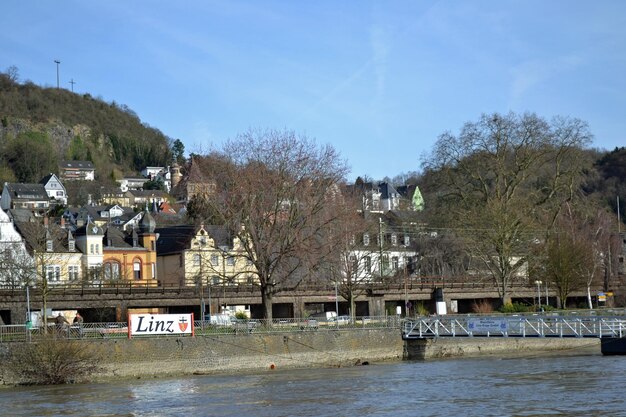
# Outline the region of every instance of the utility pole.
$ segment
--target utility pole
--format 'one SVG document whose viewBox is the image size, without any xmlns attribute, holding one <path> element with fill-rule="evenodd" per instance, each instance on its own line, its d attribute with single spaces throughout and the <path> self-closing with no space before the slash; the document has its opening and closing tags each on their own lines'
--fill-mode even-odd
<svg viewBox="0 0 626 417">
<path fill-rule="evenodd" d="M 76 82 L 72 79 L 71 79 L 69 83 L 71 84 L 71 92 L 73 92 L 73 87 Z"/>
<path fill-rule="evenodd" d="M 57 76 L 57 89 L 59 89 L 59 64 L 62 63 L 58 60 L 54 60 L 55 64 L 56 62 Z"/>
</svg>

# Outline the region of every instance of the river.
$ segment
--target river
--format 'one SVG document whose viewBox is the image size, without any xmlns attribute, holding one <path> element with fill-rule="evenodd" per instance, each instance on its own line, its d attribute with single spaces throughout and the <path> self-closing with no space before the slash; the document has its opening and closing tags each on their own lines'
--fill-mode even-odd
<svg viewBox="0 0 626 417">
<path fill-rule="evenodd" d="M 626 357 L 605 357 L 596 355 L 532 356 L 504 359 L 499 358 L 455 359 L 374 364 L 348 368 L 290 370 L 277 370 L 251 375 L 197 376 L 163 379 L 142 379 L 103 383 L 0 389 L 0 415 L 11 416 L 253 416 L 503 416 L 626 416 Z"/>
</svg>

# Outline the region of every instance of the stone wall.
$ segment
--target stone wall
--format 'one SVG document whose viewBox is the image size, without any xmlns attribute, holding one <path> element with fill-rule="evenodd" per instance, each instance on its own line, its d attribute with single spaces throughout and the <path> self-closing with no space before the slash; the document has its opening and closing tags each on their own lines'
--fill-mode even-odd
<svg viewBox="0 0 626 417">
<path fill-rule="evenodd" d="M 421 339 L 407 340 L 405 354 L 406 359 L 431 359 L 451 357 L 474 357 L 484 355 L 515 356 L 534 355 L 552 352 L 579 354 L 600 354 L 600 338 L 553 338 L 549 337 L 535 338 L 493 337 L 489 338 L 483 337 L 457 337 L 455 338 Z"/>
<path fill-rule="evenodd" d="M 517 355 L 537 356 L 551 352 L 579 354 L 600 354 L 600 340 L 593 338 L 452 338 L 402 340 L 398 330 L 387 329 L 307 332 L 265 335 L 255 334 L 242 336 L 228 335 L 210 337 L 150 338 L 87 340 L 80 340 L 101 356 L 103 371 L 90 379 L 129 378 L 144 378 L 173 375 L 210 374 L 260 372 L 276 369 L 289 369 L 354 366 L 363 364 L 406 359 L 428 359 L 490 355 L 504 356 Z M 20 343 L 0 344 L 0 357 L 11 349 L 19 349 Z M 9 380 L 3 374 L 0 359 L 0 379 L 2 383 L 11 384 L 18 382 Z"/>
<path fill-rule="evenodd" d="M 200 337 L 103 340 L 97 342 L 89 341 L 104 359 L 104 377 L 143 377 L 182 374 L 199 374 L 245 372 L 278 369 L 351 366 L 366 363 L 403 359 L 404 343 L 397 330 L 361 330 L 349 331 L 308 332 L 271 335 L 263 335 Z"/>
</svg>

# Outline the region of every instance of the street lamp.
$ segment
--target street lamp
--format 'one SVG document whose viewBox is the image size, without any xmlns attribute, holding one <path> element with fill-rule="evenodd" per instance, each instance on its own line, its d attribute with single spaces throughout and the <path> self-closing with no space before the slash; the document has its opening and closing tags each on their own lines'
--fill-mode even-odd
<svg viewBox="0 0 626 417">
<path fill-rule="evenodd" d="M 536 280 L 535 283 L 537 286 L 538 302 L 538 306 L 540 310 L 541 308 L 541 287 L 542 281 L 538 280 Z"/>
<path fill-rule="evenodd" d="M 54 60 L 55 64 L 56 62 L 57 76 L 57 89 L 59 89 L 59 67 L 60 61 L 58 60 Z"/>
</svg>

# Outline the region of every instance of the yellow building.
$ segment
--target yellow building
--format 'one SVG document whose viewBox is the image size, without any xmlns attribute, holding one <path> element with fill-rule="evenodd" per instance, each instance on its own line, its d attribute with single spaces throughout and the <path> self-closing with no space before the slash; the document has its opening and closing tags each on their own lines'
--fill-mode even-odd
<svg viewBox="0 0 626 417">
<path fill-rule="evenodd" d="M 157 286 L 157 267 L 155 221 L 149 213 L 145 212 L 139 224 L 139 228 L 126 232 L 114 227 L 109 227 L 104 231 L 103 244 L 102 276 L 104 281 L 130 281 L 137 285 Z"/>
<path fill-rule="evenodd" d="M 180 225 L 169 227 L 160 228 L 155 231 L 160 236 L 157 242 L 158 264 L 158 279 L 161 285 L 168 286 L 192 286 L 202 284 L 203 286 L 218 285 L 234 285 L 254 282 L 255 276 L 253 267 L 244 255 L 241 245 L 237 239 L 231 239 L 226 228 L 222 226 L 206 226 L 202 224 L 198 226 L 190 225 Z"/>
</svg>

